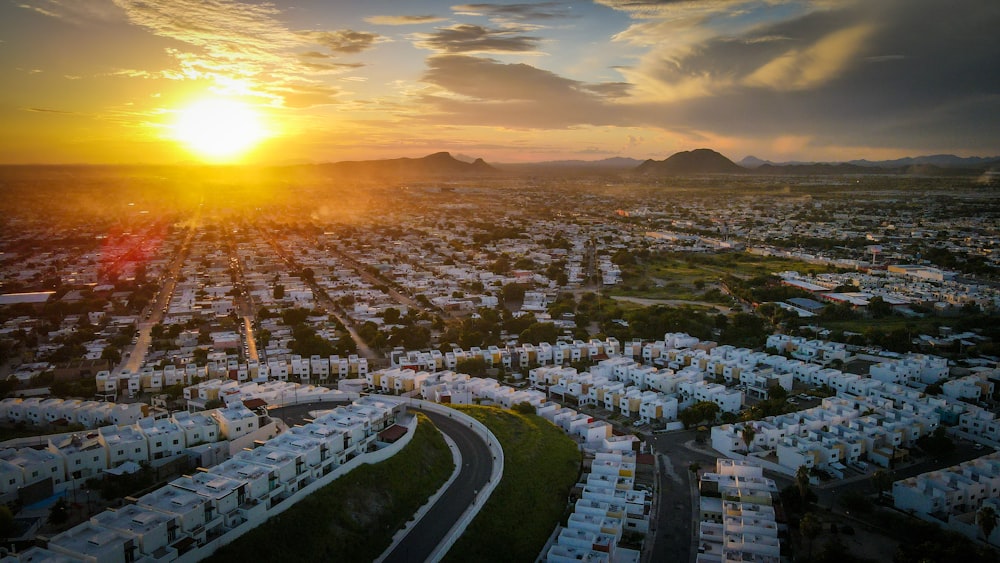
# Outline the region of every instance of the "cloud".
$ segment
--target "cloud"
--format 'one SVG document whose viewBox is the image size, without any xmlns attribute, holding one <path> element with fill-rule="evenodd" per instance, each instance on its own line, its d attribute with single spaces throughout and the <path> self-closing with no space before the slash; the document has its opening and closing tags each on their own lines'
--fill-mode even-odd
<svg viewBox="0 0 1000 563">
<path fill-rule="evenodd" d="M 436 110 L 435 115 L 425 115 L 420 119 L 431 119 L 460 124 L 485 124 L 519 128 L 563 128 L 581 124 L 621 125 L 622 114 L 610 110 L 613 102 L 627 92 L 627 86 L 616 83 L 592 84 L 565 78 L 549 71 L 525 64 L 508 64 L 492 59 L 459 55 L 439 55 L 428 58 L 428 69 L 422 80 L 436 88 L 422 94 L 422 101 Z"/>
<path fill-rule="evenodd" d="M 45 16 L 59 19 L 65 22 L 79 25 L 95 21 L 121 21 L 122 13 L 115 5 L 112 0 L 26 0 L 17 6 Z"/>
<path fill-rule="evenodd" d="M 336 53 L 346 53 L 350 54 L 359 53 L 372 47 L 380 37 L 376 33 L 362 32 L 351 30 L 339 30 L 337 31 L 303 31 L 298 33 L 311 42 L 325 47 Z"/>
<path fill-rule="evenodd" d="M 292 30 L 280 19 L 281 11 L 271 3 L 252 4 L 230 0 L 172 0 L 168 2 L 151 2 L 139 0 L 114 0 L 132 24 L 145 28 L 156 35 L 180 42 L 183 46 L 168 47 L 167 52 L 178 62 L 179 68 L 162 70 L 155 75 L 178 80 L 208 79 L 223 93 L 255 96 L 291 107 L 332 103 L 339 90 L 325 85 L 315 76 L 359 67 L 356 63 L 330 62 L 329 57 L 363 52 L 382 40 L 377 33 L 347 29 L 339 30 Z"/>
<path fill-rule="evenodd" d="M 49 108 L 29 107 L 25 108 L 21 108 L 25 111 L 33 112 L 38 113 L 61 114 L 66 115 L 72 115 L 76 113 L 71 111 L 58 110 Z"/>
<path fill-rule="evenodd" d="M 439 28 L 432 33 L 414 35 L 417 46 L 434 51 L 444 53 L 529 53 L 533 52 L 541 40 L 539 37 L 520 35 L 520 29 L 492 29 L 470 24 L 458 24 L 444 28 Z"/>
<path fill-rule="evenodd" d="M 481 3 L 463 4 L 452 6 L 452 10 L 459 14 L 470 15 L 482 15 L 491 16 L 499 20 L 513 20 L 520 21 L 554 19 L 567 17 L 571 14 L 569 5 L 557 2 L 538 2 L 536 3 L 521 3 L 507 4 Z"/>
<path fill-rule="evenodd" d="M 776 90 L 796 90 L 816 87 L 825 83 L 844 71 L 850 63 L 855 61 L 865 42 L 875 30 L 874 26 L 869 24 L 861 24 L 848 28 L 839 30 L 823 37 L 814 44 L 803 50 L 794 49 L 786 52 L 762 66 L 746 77 L 745 83 L 749 85 L 770 88 Z"/>
<path fill-rule="evenodd" d="M 388 15 L 377 15 L 364 18 L 365 22 L 375 25 L 381 25 L 396 26 L 434 23 L 444 21 L 444 18 L 439 17 L 432 15 L 400 15 L 396 16 Z"/>
</svg>

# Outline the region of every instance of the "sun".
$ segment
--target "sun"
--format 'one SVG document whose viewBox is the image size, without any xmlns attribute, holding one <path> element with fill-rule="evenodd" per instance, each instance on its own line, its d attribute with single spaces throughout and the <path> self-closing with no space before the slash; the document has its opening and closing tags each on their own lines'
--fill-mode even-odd
<svg viewBox="0 0 1000 563">
<path fill-rule="evenodd" d="M 226 99 L 205 99 L 193 103 L 177 111 L 173 129 L 173 138 L 182 143 L 190 150 L 206 160 L 222 162 L 236 160 L 266 138 L 268 134 L 259 115 L 251 108 L 242 102 Z"/>
</svg>

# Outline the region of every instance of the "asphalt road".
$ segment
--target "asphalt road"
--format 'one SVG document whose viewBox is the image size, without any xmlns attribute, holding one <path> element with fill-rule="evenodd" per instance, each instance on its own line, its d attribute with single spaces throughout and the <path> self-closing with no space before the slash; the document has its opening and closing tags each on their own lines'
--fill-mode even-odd
<svg viewBox="0 0 1000 563">
<path fill-rule="evenodd" d="M 693 511 L 691 489 L 694 478 L 688 467 L 696 461 L 702 468 L 709 469 L 714 467 L 716 457 L 687 448 L 684 444 L 695 439 L 696 432 L 691 430 L 666 433 L 650 437 L 657 455 L 659 478 L 659 494 L 655 516 L 652 523 L 653 545 L 648 561 L 685 563 L 692 560 L 696 515 Z"/>
<path fill-rule="evenodd" d="M 492 471 L 492 455 L 488 447 L 476 433 L 465 424 L 446 415 L 410 408 L 429 417 L 439 429 L 454 441 L 462 457 L 462 466 L 458 476 L 399 544 L 384 558 L 386 563 L 421 562 L 426 560 L 473 502 L 478 492 L 483 490 L 488 482 Z M 310 411 L 332 409 L 347 402 L 323 402 L 310 404 L 302 404 L 272 409 L 269 415 L 280 419 L 290 426 L 307 422 Z"/>
<path fill-rule="evenodd" d="M 419 411 L 428 416 L 438 428 L 455 442 L 462 456 L 462 466 L 458 476 L 425 515 L 398 545 L 387 556 L 384 561 L 388 563 L 425 562 L 466 510 L 474 501 L 479 491 L 483 490 L 488 482 L 492 471 L 492 455 L 486 443 L 471 429 L 463 423 L 442 414 Z"/>
</svg>

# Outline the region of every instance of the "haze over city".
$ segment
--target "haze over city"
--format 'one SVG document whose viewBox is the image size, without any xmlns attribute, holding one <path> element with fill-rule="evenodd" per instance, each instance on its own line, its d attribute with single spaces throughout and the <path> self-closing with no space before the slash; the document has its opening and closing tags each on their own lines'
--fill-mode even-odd
<svg viewBox="0 0 1000 563">
<path fill-rule="evenodd" d="M 876 160 L 940 153 L 974 156 L 1000 155 L 1000 73 L 993 71 L 1000 52 L 994 33 L 1000 23 L 1000 6 L 991 0 L 783 1 L 619 1 L 456 4 L 452 2 L 240 2 L 231 0 L 151 2 L 124 0 L 21 0 L 0 3 L 0 78 L 5 86 L 0 96 L 0 161 L 7 163 L 137 163 L 236 162 L 276 164 L 422 156 L 443 150 L 501 163 L 623 157 L 660 159 L 682 150 L 708 146 L 735 160 L 751 155 L 774 161 Z"/>
</svg>

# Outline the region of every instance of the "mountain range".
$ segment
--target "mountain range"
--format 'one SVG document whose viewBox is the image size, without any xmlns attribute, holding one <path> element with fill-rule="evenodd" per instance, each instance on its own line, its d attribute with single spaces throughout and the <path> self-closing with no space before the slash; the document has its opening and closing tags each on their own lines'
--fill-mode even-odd
<svg viewBox="0 0 1000 563">
<path fill-rule="evenodd" d="M 334 162 L 316 165 L 321 170 L 330 174 L 374 178 L 426 178 L 491 176 L 506 174 L 556 175 L 633 174 L 641 176 L 677 176 L 710 174 L 765 175 L 853 175 L 862 174 L 965 175 L 1000 171 L 1000 157 L 959 157 L 952 155 L 930 155 L 882 161 L 856 160 L 845 162 L 788 162 L 776 163 L 749 156 L 736 163 L 713 149 L 702 148 L 676 153 L 663 160 L 647 160 L 643 162 L 629 158 L 617 157 L 594 161 L 568 160 L 526 163 L 487 164 L 483 159 L 460 155 L 458 159 L 447 152 L 436 153 L 420 158 L 403 158 L 379 160 Z"/>
<path fill-rule="evenodd" d="M 445 177 L 468 176 L 485 176 L 497 174 L 498 170 L 479 158 L 470 163 L 456 159 L 449 152 L 439 152 L 420 158 L 406 158 L 360 161 L 344 161 L 317 165 L 325 172 L 356 177 Z"/>
</svg>

